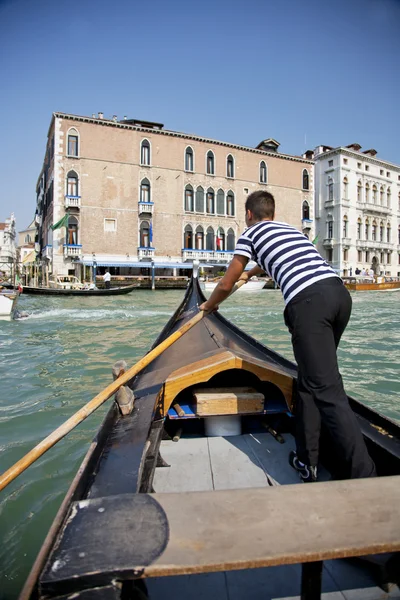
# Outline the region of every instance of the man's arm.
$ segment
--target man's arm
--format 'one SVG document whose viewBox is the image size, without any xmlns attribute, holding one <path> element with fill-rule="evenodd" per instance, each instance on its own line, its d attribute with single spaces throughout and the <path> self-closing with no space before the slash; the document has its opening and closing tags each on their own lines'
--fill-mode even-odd
<svg viewBox="0 0 400 600">
<path fill-rule="evenodd" d="M 218 309 L 219 304 L 225 300 L 230 294 L 234 285 L 241 277 L 249 258 L 239 255 L 234 255 L 234 256 L 224 276 L 218 284 L 207 301 L 200 305 L 199 309 L 208 312 Z"/>
<path fill-rule="evenodd" d="M 239 279 L 240 280 L 248 281 L 251 277 L 263 274 L 265 274 L 265 272 L 262 268 L 257 265 L 250 270 L 246 272 L 243 272 Z"/>
</svg>

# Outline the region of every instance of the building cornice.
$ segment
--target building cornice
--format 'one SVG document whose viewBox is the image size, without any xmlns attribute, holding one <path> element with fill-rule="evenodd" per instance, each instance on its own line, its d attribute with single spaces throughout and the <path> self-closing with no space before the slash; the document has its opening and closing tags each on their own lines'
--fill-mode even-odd
<svg viewBox="0 0 400 600">
<path fill-rule="evenodd" d="M 365 162 L 379 166 L 384 166 L 388 167 L 397 172 L 400 172 L 400 166 L 394 164 L 383 160 L 377 159 L 360 152 L 353 151 L 347 148 L 340 147 L 320 154 L 315 158 L 315 162 L 330 157 L 340 154 L 347 156 L 352 158 L 361 159 Z"/>
<path fill-rule="evenodd" d="M 197 136 L 193 134 L 189 134 L 167 130 L 159 130 L 137 126 L 129 125 L 111 120 L 67 114 L 66 113 L 54 112 L 52 122 L 54 118 L 66 119 L 95 124 L 103 126 L 117 127 L 117 128 L 144 132 L 148 134 L 170 136 L 195 141 L 219 145 L 225 147 L 249 152 L 273 158 L 280 158 L 286 160 L 303 163 L 309 165 L 314 165 L 314 161 L 295 156 L 274 152 L 269 152 L 257 149 L 203 137 Z M 52 121 L 49 128 L 49 132 L 51 131 Z"/>
</svg>

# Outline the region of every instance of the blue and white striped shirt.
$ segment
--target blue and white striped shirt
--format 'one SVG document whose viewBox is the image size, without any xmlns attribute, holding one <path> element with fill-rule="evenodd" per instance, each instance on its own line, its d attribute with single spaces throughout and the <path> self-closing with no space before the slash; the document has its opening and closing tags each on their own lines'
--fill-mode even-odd
<svg viewBox="0 0 400 600">
<path fill-rule="evenodd" d="M 310 285 L 324 279 L 337 276 L 333 269 L 320 255 L 313 244 L 297 229 L 285 223 L 272 221 L 260 221 L 247 229 L 239 238 L 235 249 L 234 254 L 241 255 L 253 260 L 270 276 L 281 289 L 286 305 L 297 294 Z"/>
</svg>

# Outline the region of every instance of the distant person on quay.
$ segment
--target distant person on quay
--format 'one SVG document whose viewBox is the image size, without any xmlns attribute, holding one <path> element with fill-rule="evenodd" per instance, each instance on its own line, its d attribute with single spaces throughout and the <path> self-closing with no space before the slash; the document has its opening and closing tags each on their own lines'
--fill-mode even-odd
<svg viewBox="0 0 400 600">
<path fill-rule="evenodd" d="M 356 478 L 376 476 L 375 466 L 367 450 L 359 424 L 350 406 L 339 370 L 336 350 L 351 314 L 352 299 L 341 279 L 317 251 L 315 246 L 297 229 L 285 223 L 274 221 L 275 211 L 275 199 L 268 191 L 260 190 L 248 195 L 245 206 L 245 218 L 248 229 L 238 239 L 233 258 L 225 274 L 207 301 L 200 306 L 200 310 L 211 312 L 218 309 L 220 303 L 227 298 L 238 280 L 248 281 L 251 277 L 265 272 L 281 289 L 285 303 L 284 319 L 292 338 L 293 349 L 298 367 L 296 410 L 296 452 L 290 452 L 289 462 L 304 482 L 317 481 L 321 423 L 325 425 L 329 432 L 340 469 L 341 477 Z M 244 270 L 249 260 L 255 260 L 257 265 L 245 274 Z"/>
<path fill-rule="evenodd" d="M 111 276 L 108 269 L 107 268 L 105 275 L 104 273 L 103 279 L 105 283 L 105 287 L 106 289 L 110 289 L 110 286 Z"/>
</svg>

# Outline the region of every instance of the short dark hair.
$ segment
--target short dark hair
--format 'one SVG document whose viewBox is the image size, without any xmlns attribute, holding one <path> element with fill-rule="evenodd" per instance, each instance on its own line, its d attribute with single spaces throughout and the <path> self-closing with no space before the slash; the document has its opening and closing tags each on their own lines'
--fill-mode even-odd
<svg viewBox="0 0 400 600">
<path fill-rule="evenodd" d="M 268 218 L 269 219 L 273 219 L 275 214 L 275 202 L 274 198 L 272 194 L 266 191 L 262 190 L 258 190 L 250 194 L 247 199 L 245 205 L 245 211 L 250 210 L 253 214 L 255 218 L 260 220 Z"/>
</svg>

